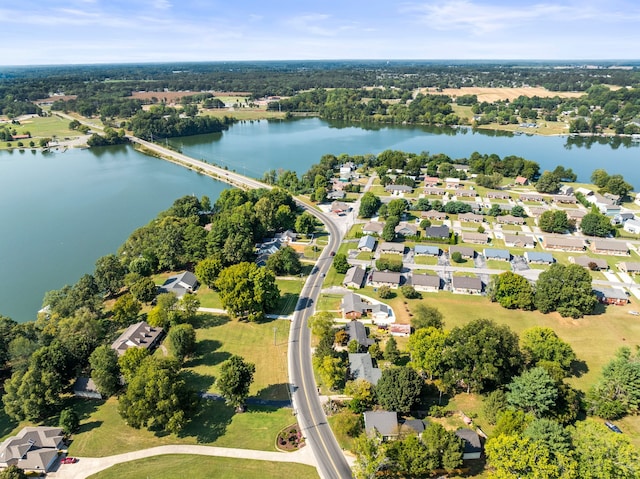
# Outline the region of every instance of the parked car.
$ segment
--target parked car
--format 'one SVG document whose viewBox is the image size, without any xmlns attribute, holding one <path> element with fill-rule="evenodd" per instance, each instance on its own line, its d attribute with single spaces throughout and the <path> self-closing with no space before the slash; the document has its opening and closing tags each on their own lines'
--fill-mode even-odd
<svg viewBox="0 0 640 479">
<path fill-rule="evenodd" d="M 619 428 L 619 427 L 614 424 L 610 422 L 606 421 L 605 424 L 605 426 L 609 428 L 612 431 L 616 433 L 622 433 L 622 432 Z"/>
<path fill-rule="evenodd" d="M 78 462 L 78 459 L 74 457 L 66 457 L 60 460 L 61 464 L 73 464 Z"/>
</svg>

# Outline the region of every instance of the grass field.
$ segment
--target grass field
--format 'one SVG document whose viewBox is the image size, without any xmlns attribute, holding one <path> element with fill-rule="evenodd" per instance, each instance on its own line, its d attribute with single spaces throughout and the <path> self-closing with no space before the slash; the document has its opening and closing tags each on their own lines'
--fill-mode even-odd
<svg viewBox="0 0 640 479">
<path fill-rule="evenodd" d="M 242 460 L 227 458 L 190 455 L 164 455 L 125 463 L 114 466 L 100 473 L 90 476 L 91 479 L 104 479 L 137 478 L 172 479 L 178 477 L 183 477 L 191 479 L 208 479 L 212 478 L 227 479 L 278 479 L 283 477 L 285 470 L 287 476 L 299 478 L 319 478 L 317 472 L 314 467 L 291 463 L 287 464 L 272 462 L 252 460 Z"/>
</svg>

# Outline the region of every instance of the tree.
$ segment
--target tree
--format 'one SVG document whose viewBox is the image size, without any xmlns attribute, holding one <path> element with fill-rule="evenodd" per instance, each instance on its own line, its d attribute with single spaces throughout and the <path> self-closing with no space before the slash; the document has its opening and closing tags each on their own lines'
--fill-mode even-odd
<svg viewBox="0 0 640 479">
<path fill-rule="evenodd" d="M 93 275 L 100 291 L 109 296 L 116 294 L 124 285 L 124 277 L 127 271 L 125 267 L 116 255 L 111 254 L 102 257 L 97 260 L 95 270 Z"/>
<path fill-rule="evenodd" d="M 488 394 L 483 403 L 483 412 L 489 424 L 495 425 L 500 414 L 506 410 L 506 393 L 501 389 L 496 389 Z"/>
<path fill-rule="evenodd" d="M 196 334 L 192 324 L 179 324 L 171 328 L 168 335 L 169 346 L 174 356 L 181 362 L 188 356 L 194 352 L 196 343 Z"/>
<path fill-rule="evenodd" d="M 72 408 L 66 408 L 61 411 L 59 421 L 59 426 L 68 436 L 78 431 L 80 424 L 80 420 L 78 415 Z"/>
<path fill-rule="evenodd" d="M 462 441 L 452 432 L 445 430 L 444 427 L 437 423 L 432 423 L 426 428 L 422 435 L 422 442 L 426 445 L 427 449 L 428 455 L 433 458 L 432 469 L 439 469 L 452 470 L 458 467 L 462 464 L 463 445 Z"/>
<path fill-rule="evenodd" d="M 391 200 L 387 205 L 387 210 L 390 217 L 401 217 L 403 213 L 407 210 L 408 206 L 409 206 L 406 200 L 402 198 L 397 198 Z"/>
<path fill-rule="evenodd" d="M 122 418 L 132 427 L 138 429 L 145 427 L 177 434 L 184 428 L 188 421 L 188 417 L 195 405 L 195 396 L 187 387 L 185 381 L 179 376 L 179 364 L 174 360 L 149 356 L 142 361 L 127 387 L 126 393 L 119 397 L 118 411 Z"/>
<path fill-rule="evenodd" d="M 385 345 L 384 355 L 384 359 L 394 364 L 398 361 L 400 355 L 395 338 L 392 335 L 387 341 Z"/>
<path fill-rule="evenodd" d="M 55 411 L 60 404 L 60 397 L 63 387 L 59 375 L 53 372 L 31 366 L 24 372 L 15 372 L 5 383 L 5 393 L 3 397 L 4 408 L 7 415 L 18 421 L 26 419 L 32 421 L 40 421 Z"/>
<path fill-rule="evenodd" d="M 135 347 L 131 347 L 126 350 L 125 353 L 118 358 L 118 365 L 126 383 L 130 383 L 135 375 L 140 365 L 149 355 L 149 350 L 145 348 Z"/>
<path fill-rule="evenodd" d="M 314 233 L 317 223 L 315 217 L 306 211 L 297 217 L 295 224 L 295 230 L 299 233 L 309 236 L 310 234 Z"/>
<path fill-rule="evenodd" d="M 354 412 L 361 413 L 365 410 L 371 409 L 375 404 L 375 393 L 373 385 L 365 379 L 360 378 L 355 380 L 346 382 L 344 393 L 352 398 L 349 404 L 349 408 Z"/>
<path fill-rule="evenodd" d="M 569 316 L 573 318 L 578 318 L 591 313 L 598 302 L 592 290 L 592 278 L 588 271 L 579 265 L 573 264 L 565 266 L 558 263 L 554 263 L 540 275 L 536 285 L 536 290 L 534 302 L 537 309 L 544 313 L 557 311 L 564 317 Z"/>
<path fill-rule="evenodd" d="M 29 476 L 26 474 L 24 470 L 15 465 L 11 465 L 3 469 L 0 473 L 0 479 L 28 479 Z"/>
<path fill-rule="evenodd" d="M 544 171 L 540 176 L 537 181 L 535 186 L 537 191 L 541 193 L 555 193 L 559 190 L 560 186 L 560 180 L 558 176 L 552 172 L 548 171 Z"/>
<path fill-rule="evenodd" d="M 375 215 L 376 212 L 380 206 L 381 202 L 377 196 L 370 192 L 365 192 L 360 200 L 359 217 L 364 218 L 369 218 Z"/>
<path fill-rule="evenodd" d="M 275 307 L 280 296 L 279 288 L 275 282 L 275 276 L 272 271 L 265 268 L 260 268 L 254 263 L 243 262 L 231 266 L 223 270 L 216 281 L 215 285 L 219 292 L 221 301 L 224 307 L 233 318 L 247 318 L 252 321 L 262 319 L 265 313 Z"/>
<path fill-rule="evenodd" d="M 394 293 L 392 292 L 390 287 L 386 285 L 385 285 L 378 287 L 378 296 L 382 299 L 389 299 L 393 297 Z"/>
<path fill-rule="evenodd" d="M 538 218 L 538 223 L 543 232 L 563 233 L 571 226 L 565 211 L 561 210 L 547 210 Z"/>
<path fill-rule="evenodd" d="M 272 270 L 277 275 L 296 275 L 300 273 L 302 266 L 297 252 L 288 245 L 269 256 L 266 263 L 266 267 Z"/>
<path fill-rule="evenodd" d="M 583 234 L 591 236 L 606 237 L 610 235 L 614 230 L 610 218 L 598 212 L 594 212 L 592 211 L 584 216 L 580 224 L 580 228 Z"/>
<path fill-rule="evenodd" d="M 402 414 L 408 413 L 416 404 L 421 394 L 424 382 L 415 370 L 409 367 L 391 367 L 382 371 L 382 375 L 375 387 L 375 391 L 378 402 L 384 409 L 391 411 L 396 411 Z"/>
<path fill-rule="evenodd" d="M 308 321 L 308 325 L 311 329 L 313 334 L 317 337 L 321 337 L 327 335 L 333 335 L 334 318 L 332 313 L 327 311 L 320 311 L 311 316 Z"/>
<path fill-rule="evenodd" d="M 604 190 L 609 193 L 620 196 L 622 198 L 626 197 L 631 190 L 632 192 L 633 186 L 626 182 L 622 176 L 623 175 L 614 174 L 609 177 L 605 186 Z"/>
<path fill-rule="evenodd" d="M 535 442 L 543 444 L 552 452 L 559 452 L 565 454 L 569 453 L 572 449 L 571 438 L 569 431 L 556 421 L 545 418 L 534 419 L 524 430 L 523 436 L 528 438 Z"/>
<path fill-rule="evenodd" d="M 610 433 L 604 425 L 591 420 L 579 422 L 572 431 L 572 437 L 574 449 L 578 464 L 578 472 L 577 476 L 581 479 L 636 479 L 640 474 L 640 454 L 626 435 Z"/>
<path fill-rule="evenodd" d="M 452 260 L 456 263 L 462 263 L 465 261 L 462 255 L 459 251 L 454 251 L 456 252 L 451 253 L 451 260 Z"/>
<path fill-rule="evenodd" d="M 107 345 L 101 345 L 94 350 L 89 359 L 91 370 L 91 377 L 96 385 L 96 387 L 102 396 L 109 397 L 115 394 L 118 390 L 120 386 L 119 375 L 120 377 L 120 369 L 118 363 L 118 355 L 112 348 Z"/>
<path fill-rule="evenodd" d="M 337 273 L 341 274 L 345 274 L 350 267 L 350 265 L 347 260 L 347 256 L 343 253 L 337 253 L 334 257 L 332 264 Z"/>
<path fill-rule="evenodd" d="M 343 384 L 346 378 L 347 368 L 342 359 L 332 356 L 326 355 L 322 357 L 314 357 L 314 364 L 324 385 L 331 390 L 334 390 Z"/>
<path fill-rule="evenodd" d="M 440 329 L 432 327 L 427 327 L 416 330 L 410 337 L 408 346 L 413 367 L 419 371 L 423 371 L 432 379 L 435 377 L 440 377 L 443 372 L 442 368 L 443 360 L 443 354 L 448 333 Z"/>
<path fill-rule="evenodd" d="M 177 308 L 180 313 L 180 320 L 184 322 L 190 322 L 194 320 L 199 309 L 201 304 L 199 298 L 195 294 L 191 294 L 187 293 L 179 300 L 177 304 Z"/>
<path fill-rule="evenodd" d="M 434 327 L 441 330 L 444 325 L 442 313 L 435 307 L 427 305 L 423 303 L 419 303 L 413 311 L 413 316 L 411 319 L 411 327 L 415 330 L 422 329 L 420 328 Z"/>
<path fill-rule="evenodd" d="M 523 207 L 519 205 L 515 205 L 511 210 L 511 214 L 514 216 L 519 217 L 526 217 L 526 213 Z"/>
<path fill-rule="evenodd" d="M 599 188 L 604 188 L 609 180 L 609 176 L 607 172 L 603 169 L 597 169 L 592 172 L 592 174 L 590 178 L 592 183 L 596 185 Z"/>
<path fill-rule="evenodd" d="M 406 284 L 400 287 L 401 292 L 405 298 L 410 299 L 417 299 L 422 297 L 422 296 L 412 285 L 408 285 Z"/>
<path fill-rule="evenodd" d="M 531 283 L 525 278 L 512 272 L 509 271 L 492 277 L 489 288 L 489 295 L 492 301 L 498 302 L 503 307 L 509 309 L 519 309 L 530 310 L 534 309 L 534 292 Z"/>
<path fill-rule="evenodd" d="M 333 415 L 332 420 L 332 427 L 336 434 L 344 437 L 357 438 L 362 432 L 363 428 L 361 412 L 355 412 L 347 409 L 344 409 Z"/>
<path fill-rule="evenodd" d="M 478 392 L 508 383 L 514 375 L 518 373 L 522 364 L 522 359 L 518 344 L 518 337 L 507 325 L 498 325 L 492 321 L 485 319 L 479 319 L 469 322 L 465 326 L 452 329 L 448 337 L 443 357 L 445 372 L 443 377 L 447 383 L 465 388 L 468 392 L 473 391 Z"/>
<path fill-rule="evenodd" d="M 543 361 L 555 363 L 559 365 L 565 374 L 569 372 L 572 364 L 576 360 L 576 356 L 570 345 L 558 337 L 556 333 L 551 328 L 543 327 L 535 327 L 524 330 L 520 337 L 520 343 L 526 364 L 534 366 Z"/>
<path fill-rule="evenodd" d="M 127 325 L 133 323 L 142 309 L 141 305 L 134 297 L 131 293 L 125 293 L 117 299 L 112 310 L 113 320 L 120 325 Z"/>
<path fill-rule="evenodd" d="M 385 241 L 392 241 L 395 237 L 395 229 L 399 222 L 399 218 L 396 216 L 389 216 L 387 219 L 382 231 L 381 236 Z"/>
<path fill-rule="evenodd" d="M 134 298 L 139 301 L 147 304 L 153 301 L 157 294 L 158 288 L 152 279 L 147 277 L 144 277 L 135 282 L 129 289 Z"/>
<path fill-rule="evenodd" d="M 147 321 L 151 326 L 164 328 L 168 328 L 172 323 L 176 322 L 178 314 L 177 309 L 178 300 L 174 293 L 164 293 L 157 296 L 156 306 L 150 310 L 147 316 Z"/>
<path fill-rule="evenodd" d="M 356 479 L 376 479 L 380 470 L 384 468 L 388 462 L 386 451 L 381 434 L 377 434 L 369 439 L 365 434 L 355 439 L 353 449 L 356 458 L 353 470 Z"/>
<path fill-rule="evenodd" d="M 410 435 L 402 440 L 396 440 L 388 445 L 388 456 L 391 463 L 391 469 L 395 472 L 403 477 L 424 477 L 437 467 L 439 457 L 433 457 L 425 443 L 419 440 L 417 436 Z"/>
<path fill-rule="evenodd" d="M 195 274 L 199 281 L 211 288 L 215 287 L 215 282 L 220 272 L 223 270 L 224 266 L 219 257 L 215 256 L 216 257 L 209 257 L 204 259 L 197 264 L 195 268 Z"/>
<path fill-rule="evenodd" d="M 249 390 L 254 378 L 255 366 L 253 363 L 246 362 L 241 356 L 234 355 L 221 364 L 220 373 L 216 382 L 216 386 L 218 390 L 225 399 L 227 404 L 235 407 L 236 412 L 244 412 L 245 408 L 245 401 L 249 394 Z"/>
<path fill-rule="evenodd" d="M 545 369 L 540 367 L 536 367 L 526 371 L 512 381 L 507 387 L 508 391 L 506 397 L 510 406 L 523 410 L 533 415 L 538 418 L 543 416 L 551 410 L 558 396 L 558 389 L 555 382 L 549 375 Z"/>
</svg>

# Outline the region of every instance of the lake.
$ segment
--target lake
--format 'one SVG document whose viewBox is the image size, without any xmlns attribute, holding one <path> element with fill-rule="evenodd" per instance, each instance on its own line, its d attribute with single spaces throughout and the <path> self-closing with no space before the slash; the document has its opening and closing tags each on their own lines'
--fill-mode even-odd
<svg viewBox="0 0 640 479">
<path fill-rule="evenodd" d="M 170 163 L 140 154 L 127 145 L 89 150 L 68 150 L 64 152 L 0 151 L 0 225 L 0 313 L 19 321 L 34 320 L 45 292 L 77 281 L 82 274 L 92 272 L 97 258 L 116 251 L 133 230 L 147 223 L 179 197 L 188 194 L 207 195 L 214 201 L 226 185 Z M 258 121 L 237 123 L 224 133 L 169 140 L 187 155 L 215 163 L 258 178 L 267 170 L 281 168 L 304 172 L 324 154 L 364 154 L 393 149 L 415 152 L 445 153 L 453 158 L 466 157 L 474 152 L 521 156 L 538 162 L 543 169 L 552 169 L 558 164 L 573 168 L 581 181 L 587 181 L 594 168 L 605 168 L 610 174 L 621 173 L 631 183 L 640 188 L 639 148 L 637 143 L 629 146 L 595 142 L 586 146 L 571 145 L 567 137 L 514 136 L 491 132 L 481 133 L 466 129 L 459 130 L 395 126 L 362 127 L 310 118 L 291 121 Z"/>
</svg>

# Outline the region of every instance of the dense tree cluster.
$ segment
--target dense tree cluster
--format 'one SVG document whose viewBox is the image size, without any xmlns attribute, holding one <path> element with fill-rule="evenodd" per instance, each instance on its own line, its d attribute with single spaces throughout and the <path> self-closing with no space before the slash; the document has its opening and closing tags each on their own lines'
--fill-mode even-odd
<svg viewBox="0 0 640 479">
<path fill-rule="evenodd" d="M 180 115 L 180 111 L 176 109 L 161 105 L 154 106 L 148 111 L 141 110 L 136 113 L 128 123 L 128 127 L 133 133 L 137 137 L 148 140 L 194 135 L 219 132 L 227 129 L 229 125 L 233 122 L 232 118 L 226 116 L 223 120 L 210 116 L 184 117 Z"/>
<path fill-rule="evenodd" d="M 576 318 L 592 313 L 597 301 L 592 289 L 592 277 L 586 269 L 576 264 L 566 266 L 555 262 L 548 269 L 541 273 L 537 282 L 534 303 L 537 309 L 544 313 L 558 311 L 562 316 Z"/>
</svg>

